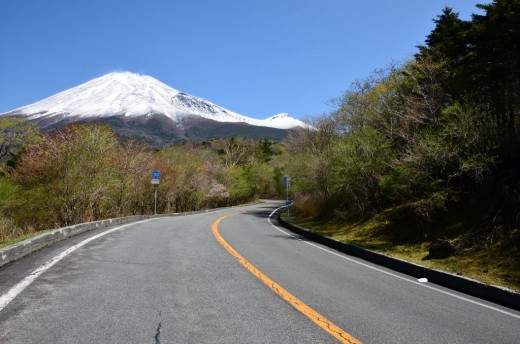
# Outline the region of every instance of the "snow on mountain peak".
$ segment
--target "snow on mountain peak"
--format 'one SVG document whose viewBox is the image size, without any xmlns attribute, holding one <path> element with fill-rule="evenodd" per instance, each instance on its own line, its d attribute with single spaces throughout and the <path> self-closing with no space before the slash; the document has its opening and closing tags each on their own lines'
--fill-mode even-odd
<svg viewBox="0 0 520 344">
<path fill-rule="evenodd" d="M 266 120 L 273 120 L 277 119 L 286 118 L 290 117 L 288 113 L 280 113 L 278 114 L 270 117 Z"/>
<path fill-rule="evenodd" d="M 21 114 L 33 119 L 55 116 L 87 118 L 105 117 L 121 115 L 131 117 L 159 114 L 165 115 L 177 123 L 187 116 L 197 116 L 221 122 L 242 122 L 257 126 L 263 126 L 284 129 L 306 126 L 306 124 L 284 113 L 273 116 L 265 120 L 255 119 L 238 114 L 203 99 L 178 91 L 150 76 L 126 72 L 113 72 L 97 78 L 29 105 L 13 110 L 8 114 Z"/>
<path fill-rule="evenodd" d="M 270 124 L 270 126 L 275 127 L 281 129 L 289 129 L 299 127 L 308 127 L 309 125 L 305 123 L 290 116 L 289 114 L 285 113 L 281 113 L 276 115 L 275 115 L 266 119 L 265 122 L 271 123 Z"/>
</svg>

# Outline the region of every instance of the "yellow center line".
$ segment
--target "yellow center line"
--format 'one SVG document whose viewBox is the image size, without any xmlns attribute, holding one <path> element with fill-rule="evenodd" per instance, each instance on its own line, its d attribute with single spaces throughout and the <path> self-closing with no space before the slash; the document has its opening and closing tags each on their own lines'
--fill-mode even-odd
<svg viewBox="0 0 520 344">
<path fill-rule="evenodd" d="M 221 245 L 236 259 L 254 275 L 279 296 L 323 329 L 342 343 L 361 344 L 361 342 L 328 320 L 323 316 L 305 304 L 264 274 L 249 262 L 224 240 L 218 230 L 218 226 L 223 219 L 236 215 L 240 213 L 234 213 L 234 214 L 223 216 L 216 220 L 212 225 L 212 232 Z"/>
</svg>

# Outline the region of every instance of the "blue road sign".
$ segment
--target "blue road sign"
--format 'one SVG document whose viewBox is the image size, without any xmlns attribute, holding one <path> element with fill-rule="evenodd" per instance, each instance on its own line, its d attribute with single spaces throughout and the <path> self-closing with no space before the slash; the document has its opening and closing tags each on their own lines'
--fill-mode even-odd
<svg viewBox="0 0 520 344">
<path fill-rule="evenodd" d="M 159 179 L 160 177 L 160 172 L 156 170 L 157 171 L 153 171 L 152 176 L 153 179 Z"/>
</svg>

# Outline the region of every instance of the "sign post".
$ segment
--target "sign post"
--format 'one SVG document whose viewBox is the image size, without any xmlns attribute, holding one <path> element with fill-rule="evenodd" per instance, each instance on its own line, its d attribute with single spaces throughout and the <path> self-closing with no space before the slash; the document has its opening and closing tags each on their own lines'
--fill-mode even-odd
<svg viewBox="0 0 520 344">
<path fill-rule="evenodd" d="M 152 172 L 152 178 L 151 183 L 154 187 L 154 215 L 158 214 L 157 213 L 157 200 L 158 186 L 160 182 L 160 172 L 156 170 Z"/>
<path fill-rule="evenodd" d="M 286 199 L 287 215 L 290 216 L 289 207 L 291 204 L 291 202 L 289 200 L 289 188 L 291 181 L 291 179 L 289 175 L 284 175 L 284 177 L 283 178 L 286 190 Z"/>
</svg>

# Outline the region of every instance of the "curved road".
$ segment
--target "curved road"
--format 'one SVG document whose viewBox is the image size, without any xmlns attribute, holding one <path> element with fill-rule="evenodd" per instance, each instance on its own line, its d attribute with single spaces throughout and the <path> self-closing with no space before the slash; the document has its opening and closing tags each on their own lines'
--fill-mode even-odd
<svg viewBox="0 0 520 344">
<path fill-rule="evenodd" d="M 280 203 L 273 202 L 259 205 L 188 216 L 156 218 L 109 231 L 93 231 L 64 241 L 8 265 L 0 270 L 0 318 L 0 343 L 7 343 L 261 343 L 338 343 L 337 339 L 326 330 L 335 326 L 346 333 L 344 342 L 384 343 L 520 343 L 520 312 L 509 309 L 431 284 L 418 282 L 412 278 L 339 253 L 294 236 L 271 224 L 267 218 Z M 75 250 L 55 261 L 51 260 L 71 247 Z M 50 261 L 45 270 L 34 271 Z M 313 314 L 319 319 L 316 323 L 311 320 Z M 285 298 L 296 302 L 292 306 Z M 240 256 L 232 256 L 230 249 Z"/>
</svg>

